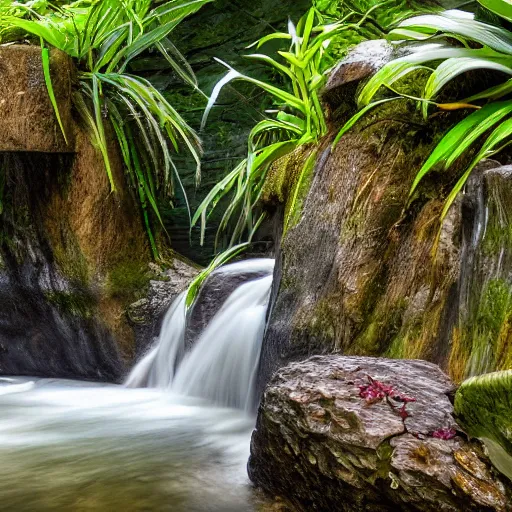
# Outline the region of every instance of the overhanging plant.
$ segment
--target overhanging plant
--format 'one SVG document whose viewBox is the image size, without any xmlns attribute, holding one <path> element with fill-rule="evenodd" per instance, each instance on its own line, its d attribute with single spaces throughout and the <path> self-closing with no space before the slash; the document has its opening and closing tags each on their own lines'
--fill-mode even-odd
<svg viewBox="0 0 512 512">
<path fill-rule="evenodd" d="M 392 41 L 421 41 L 425 43 L 411 54 L 394 60 L 386 65 L 370 79 L 358 96 L 358 104 L 361 110 L 342 128 L 335 142 L 370 109 L 385 101 L 411 97 L 399 91 L 400 79 L 421 68 L 430 73 L 419 98 L 411 98 L 418 101 L 425 119 L 436 109 L 448 110 L 465 109 L 469 114 L 446 133 L 417 174 L 410 190 L 410 198 L 413 198 L 422 179 L 433 170 L 447 170 L 470 149 L 475 148 L 476 154 L 462 172 L 446 199 L 441 215 L 441 223 L 446 216 L 457 195 L 463 188 L 471 172 L 481 160 L 497 154 L 512 142 L 512 99 L 512 79 L 505 76 L 512 76 L 512 33 L 507 28 L 482 21 L 478 21 L 472 13 L 456 10 L 450 10 L 439 14 L 415 16 L 401 22 L 387 37 Z M 467 98 L 455 98 L 449 103 L 437 103 L 436 99 L 445 86 L 463 74 L 473 70 L 489 70 L 501 72 L 504 77 L 501 83 Z M 504 22 L 512 22 L 512 4 L 507 0 L 479 0 L 481 5 L 501 17 Z M 392 91 L 396 97 L 373 100 L 382 90 Z"/>
<path fill-rule="evenodd" d="M 150 0 L 79 0 L 70 4 L 52 4 L 37 0 L 23 4 L 11 1 L 0 0 L 0 42 L 16 41 L 26 34 L 41 41 L 43 67 L 50 97 L 60 124 L 60 118 L 51 85 L 48 45 L 61 50 L 74 59 L 79 72 L 79 87 L 73 95 L 74 106 L 88 127 L 94 142 L 101 152 L 112 191 L 116 189 L 107 147 L 106 122 L 110 122 L 115 132 L 123 158 L 129 186 L 138 198 L 153 254 L 158 258 L 158 251 L 153 232 L 150 211 L 162 225 L 157 199 L 160 191 L 172 196 L 175 182 L 181 186 L 180 176 L 171 155 L 185 146 L 197 162 L 196 180 L 200 178 L 200 139 L 172 106 L 148 79 L 130 72 L 130 63 L 144 52 L 156 51 L 165 58 L 171 69 L 193 87 L 197 87 L 194 75 L 190 67 L 169 38 L 172 31 L 184 19 L 212 0 L 170 0 L 154 8 Z"/>
<path fill-rule="evenodd" d="M 250 240 L 263 219 L 263 214 L 258 211 L 258 203 L 269 168 L 278 159 L 303 145 L 317 142 L 328 131 L 319 97 L 319 92 L 326 79 L 326 65 L 324 58 L 331 38 L 345 30 L 356 30 L 363 25 L 369 12 L 355 23 L 349 21 L 357 15 L 353 11 L 336 23 L 322 24 L 323 17 L 312 7 L 300 20 L 296 26 L 289 20 L 287 32 L 278 32 L 267 35 L 252 45 L 258 49 L 268 41 L 279 40 L 289 44 L 287 51 L 278 51 L 275 58 L 258 53 L 247 56 L 272 67 L 282 78 L 286 85 L 273 85 L 242 74 L 225 63 L 220 61 L 229 71 L 217 84 L 212 93 L 203 117 L 203 126 L 223 87 L 232 81 L 241 80 L 252 83 L 274 97 L 275 109 L 267 112 L 267 116 L 254 127 L 249 135 L 247 157 L 223 179 L 215 185 L 196 211 L 192 219 L 192 226 L 201 223 L 201 244 L 204 238 L 205 227 L 208 216 L 223 197 L 229 196 L 230 200 L 219 226 L 216 241 L 216 246 L 221 234 L 229 233 L 228 247 L 234 246 L 245 238 Z"/>
</svg>

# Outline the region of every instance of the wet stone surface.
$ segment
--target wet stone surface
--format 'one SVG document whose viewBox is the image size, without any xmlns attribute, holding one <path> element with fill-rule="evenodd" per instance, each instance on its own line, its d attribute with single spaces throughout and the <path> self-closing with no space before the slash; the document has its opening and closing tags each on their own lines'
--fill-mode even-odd
<svg viewBox="0 0 512 512">
<path fill-rule="evenodd" d="M 305 362 L 293 363 L 277 372 L 266 390 L 252 439 L 249 472 L 251 479 L 270 494 L 286 498 L 297 510 L 389 511 L 394 510 L 498 510 L 510 510 L 510 482 L 495 471 L 478 443 L 468 442 L 453 418 L 453 407 L 447 395 L 454 389 L 451 380 L 434 364 L 418 360 L 397 360 L 363 357 L 332 356 L 314 356 Z"/>
</svg>

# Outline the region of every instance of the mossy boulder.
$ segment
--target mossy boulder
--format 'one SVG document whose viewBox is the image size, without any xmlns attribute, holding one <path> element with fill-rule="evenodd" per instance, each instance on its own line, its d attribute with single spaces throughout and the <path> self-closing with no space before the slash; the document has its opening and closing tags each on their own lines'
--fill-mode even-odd
<svg viewBox="0 0 512 512">
<path fill-rule="evenodd" d="M 455 410 L 459 423 L 471 437 L 481 439 L 486 446 L 493 464 L 505 475 L 512 480 L 512 369 L 473 377 L 463 382 L 456 393 L 455 400 Z"/>
<path fill-rule="evenodd" d="M 447 129 L 460 119 L 460 113 L 439 112 L 426 123 L 418 111 L 416 101 L 403 100 L 379 105 L 366 114 L 347 132 L 333 149 L 332 142 L 341 127 L 356 110 L 355 93 L 363 80 L 392 55 L 386 48 L 372 56 L 367 49 L 341 63 L 324 96 L 328 106 L 330 132 L 315 148 L 307 147 L 274 164 L 263 198 L 271 211 L 279 207 L 285 212 L 277 258 L 275 293 L 262 351 L 260 391 L 280 365 L 315 354 L 336 353 L 430 360 L 439 365 L 457 382 L 477 373 L 512 368 L 511 332 L 512 294 L 510 290 L 512 202 L 510 195 L 512 171 L 495 161 L 483 161 L 474 169 L 472 181 L 454 203 L 441 225 L 440 216 L 446 197 L 465 167 L 467 155 L 446 172 L 427 175 L 412 198 L 408 195 L 417 173 Z M 470 76 L 442 94 L 458 96 L 475 88 Z M 417 95 L 425 77 L 422 71 L 399 86 Z M 317 156 L 300 192 L 295 185 L 312 151 Z"/>
</svg>

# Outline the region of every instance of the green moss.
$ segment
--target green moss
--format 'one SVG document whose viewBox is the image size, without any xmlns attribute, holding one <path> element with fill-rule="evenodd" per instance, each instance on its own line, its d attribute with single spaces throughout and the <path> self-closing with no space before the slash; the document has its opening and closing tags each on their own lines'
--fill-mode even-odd
<svg viewBox="0 0 512 512">
<path fill-rule="evenodd" d="M 287 230 L 295 226 L 299 221 L 301 217 L 303 205 L 309 191 L 314 173 L 317 154 L 317 148 L 314 148 L 307 157 L 303 165 L 300 173 L 293 188 L 293 192 L 287 202 L 285 212 L 285 223 L 283 235 L 285 234 Z"/>
<path fill-rule="evenodd" d="M 463 382 L 457 392 L 455 399 L 455 410 L 459 423 L 471 437 L 479 438 L 483 440 L 487 447 L 492 461 L 499 470 L 512 479 L 512 370 L 496 372 L 472 378 Z"/>
<path fill-rule="evenodd" d="M 69 231 L 66 236 L 67 242 L 61 241 L 53 245 L 53 256 L 58 266 L 64 275 L 72 281 L 82 286 L 86 286 L 89 281 L 89 271 L 87 261 L 79 246 L 73 234 Z"/>
<path fill-rule="evenodd" d="M 494 222 L 489 222 L 486 228 L 485 235 L 482 241 L 481 248 L 485 256 L 494 256 L 500 253 L 502 249 L 512 250 L 512 224 L 501 225 L 501 224 Z"/>
<path fill-rule="evenodd" d="M 111 297 L 125 301 L 133 301 L 143 296 L 147 290 L 150 281 L 153 277 L 152 273 L 148 271 L 147 266 L 139 262 L 133 261 L 124 261 L 115 265 L 110 272 L 108 278 L 108 290 Z"/>
<path fill-rule="evenodd" d="M 75 292 L 54 291 L 45 293 L 46 300 L 54 305 L 62 312 L 70 314 L 74 316 L 85 318 L 90 318 L 94 315 L 95 301 L 93 297 L 83 292 Z"/>
<path fill-rule="evenodd" d="M 512 313 L 512 286 L 505 279 L 492 279 L 486 284 L 476 310 L 475 319 L 464 327 L 462 338 L 462 343 L 469 351 L 470 355 L 466 370 L 466 375 L 476 375 L 496 369 L 498 360 L 498 344 L 502 335 L 503 326 L 508 325 L 508 321 Z M 510 349 L 508 347 L 502 347 L 502 351 Z M 507 356 L 502 353 L 501 357 Z"/>
</svg>

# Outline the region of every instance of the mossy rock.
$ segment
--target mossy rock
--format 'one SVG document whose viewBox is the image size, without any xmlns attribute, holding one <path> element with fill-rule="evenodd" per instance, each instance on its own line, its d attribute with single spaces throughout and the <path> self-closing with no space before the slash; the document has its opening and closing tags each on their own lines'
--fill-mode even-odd
<svg viewBox="0 0 512 512">
<path fill-rule="evenodd" d="M 455 400 L 455 410 L 460 424 L 470 436 L 481 439 L 487 447 L 491 460 L 497 469 L 512 480 L 512 370 L 495 372 L 471 378 L 463 382 L 457 392 Z"/>
</svg>

